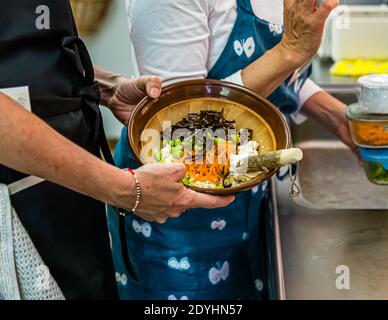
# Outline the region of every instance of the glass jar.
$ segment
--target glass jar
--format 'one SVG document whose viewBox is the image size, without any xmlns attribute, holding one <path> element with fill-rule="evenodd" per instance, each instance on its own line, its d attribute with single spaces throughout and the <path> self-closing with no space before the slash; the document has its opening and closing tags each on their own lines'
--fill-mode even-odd
<svg viewBox="0 0 388 320">
<path fill-rule="evenodd" d="M 360 148 L 361 157 L 363 161 L 364 169 L 368 178 L 372 183 L 380 185 L 388 185 L 388 149 L 372 149 Z"/>
<path fill-rule="evenodd" d="M 388 114 L 363 113 L 363 106 L 360 104 L 352 104 L 347 109 L 347 116 L 349 123 L 350 129 L 354 143 L 360 147 L 375 148 L 388 148 Z"/>
</svg>

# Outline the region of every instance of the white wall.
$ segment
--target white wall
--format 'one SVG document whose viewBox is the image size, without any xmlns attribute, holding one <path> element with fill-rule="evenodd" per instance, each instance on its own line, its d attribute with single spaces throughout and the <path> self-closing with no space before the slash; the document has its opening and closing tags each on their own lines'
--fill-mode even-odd
<svg viewBox="0 0 388 320">
<path fill-rule="evenodd" d="M 136 74 L 137 70 L 133 63 L 132 56 L 132 49 L 129 38 L 127 24 L 127 18 L 125 4 L 125 0 L 113 0 L 110 9 L 103 23 L 95 34 L 83 38 L 90 52 L 94 64 L 96 64 L 113 71 L 130 77 Z M 103 107 L 104 123 L 108 139 L 114 139 L 119 137 L 122 126 L 111 114 L 111 113 Z"/>
</svg>

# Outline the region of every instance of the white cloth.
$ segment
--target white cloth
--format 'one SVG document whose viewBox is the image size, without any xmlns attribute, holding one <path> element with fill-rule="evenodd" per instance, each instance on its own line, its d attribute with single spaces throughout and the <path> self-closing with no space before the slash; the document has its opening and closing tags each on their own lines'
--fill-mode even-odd
<svg viewBox="0 0 388 320">
<path fill-rule="evenodd" d="M 141 75 L 158 75 L 167 83 L 190 79 L 199 79 L 206 78 L 208 73 L 217 61 L 226 45 L 237 17 L 237 5 L 236 0 L 127 0 L 127 5 L 130 35 L 133 43 L 138 67 Z M 265 20 L 277 24 L 283 24 L 283 0 L 251 0 L 253 9 L 256 15 Z M 308 79 L 300 92 L 300 107 L 304 104 L 310 97 L 321 90 L 314 82 Z M 222 80 L 242 84 L 240 71 Z"/>
<path fill-rule="evenodd" d="M 0 299 L 7 300 L 65 300 L 61 291 L 33 244 L 27 232 L 24 228 L 11 204 L 8 187 L 4 184 L 0 184 Z"/>
</svg>

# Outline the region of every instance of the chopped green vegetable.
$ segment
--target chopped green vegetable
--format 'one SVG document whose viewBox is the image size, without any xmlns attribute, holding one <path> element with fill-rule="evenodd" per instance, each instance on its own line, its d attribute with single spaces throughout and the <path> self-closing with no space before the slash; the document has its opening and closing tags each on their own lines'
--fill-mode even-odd
<svg viewBox="0 0 388 320">
<path fill-rule="evenodd" d="M 380 184 L 387 184 L 388 182 L 388 170 L 384 169 L 383 165 L 379 163 L 375 163 L 369 162 L 370 163 L 366 163 L 366 170 L 368 177 L 372 182 Z"/>
<path fill-rule="evenodd" d="M 194 148 L 195 151 L 201 151 L 202 149 L 203 148 L 197 145 L 195 145 Z"/>
<path fill-rule="evenodd" d="M 237 133 L 231 135 L 231 138 L 237 145 L 240 141 L 239 137 Z"/>
<path fill-rule="evenodd" d="M 156 149 L 154 149 L 154 156 L 155 160 L 159 162 L 162 161 L 162 154 L 160 150 Z"/>
<path fill-rule="evenodd" d="M 226 140 L 222 138 L 216 137 L 214 140 L 215 143 L 218 144 L 225 144 L 226 142 Z"/>
<path fill-rule="evenodd" d="M 188 177 L 186 177 L 188 176 L 184 177 L 182 181 L 184 185 L 185 184 L 186 186 L 190 186 L 191 184 L 191 183 Z"/>
</svg>

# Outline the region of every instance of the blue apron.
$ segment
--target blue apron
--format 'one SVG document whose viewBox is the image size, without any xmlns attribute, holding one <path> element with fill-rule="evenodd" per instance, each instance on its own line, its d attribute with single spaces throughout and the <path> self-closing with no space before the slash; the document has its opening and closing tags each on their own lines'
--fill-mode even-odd
<svg viewBox="0 0 388 320">
<path fill-rule="evenodd" d="M 126 241 L 131 271 L 124 263 L 119 232 L 119 217 L 111 208 L 107 211 L 119 292 L 122 299 L 197 300 L 261 299 L 268 296 L 267 274 L 262 237 L 260 229 L 262 207 L 268 199 L 268 182 L 250 191 L 238 194 L 235 201 L 227 208 L 209 210 L 203 209 L 190 210 L 177 219 L 169 219 L 166 224 L 149 223 L 135 216 L 128 216 L 125 223 Z M 282 36 L 282 26 L 271 24 L 258 18 L 254 14 L 249 0 L 237 0 L 238 10 L 236 22 L 224 51 L 209 74 L 209 78 L 216 79 L 225 78 L 249 65 L 278 43 Z M 307 72 L 291 86 L 284 84 L 273 93 L 269 99 L 285 113 L 295 112 L 298 106 L 298 91 L 307 77 Z M 116 150 L 116 164 L 122 168 L 135 168 L 140 167 L 128 145 L 127 132 L 125 128 Z"/>
</svg>

